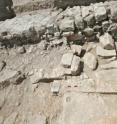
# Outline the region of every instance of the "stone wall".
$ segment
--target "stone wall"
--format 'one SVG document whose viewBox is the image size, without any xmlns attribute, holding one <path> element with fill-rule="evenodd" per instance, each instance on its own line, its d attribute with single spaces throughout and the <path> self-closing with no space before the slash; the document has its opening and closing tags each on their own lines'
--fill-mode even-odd
<svg viewBox="0 0 117 124">
<path fill-rule="evenodd" d="M 88 5 L 92 3 L 101 2 L 108 1 L 106 0 L 55 0 L 54 5 L 55 3 L 55 6 L 64 8 L 64 7 L 78 5 Z"/>
</svg>

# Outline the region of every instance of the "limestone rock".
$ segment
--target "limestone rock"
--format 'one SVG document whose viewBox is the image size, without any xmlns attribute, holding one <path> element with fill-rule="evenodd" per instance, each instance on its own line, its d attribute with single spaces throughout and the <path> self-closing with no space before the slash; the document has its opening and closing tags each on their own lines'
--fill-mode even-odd
<svg viewBox="0 0 117 124">
<path fill-rule="evenodd" d="M 87 16 L 84 18 L 85 23 L 86 21 L 87 26 L 94 26 L 95 22 L 95 19 L 94 14 L 91 14 Z"/>
<path fill-rule="evenodd" d="M 84 22 L 82 17 L 77 15 L 75 17 L 75 24 L 78 30 L 83 30 L 84 28 Z"/>
<path fill-rule="evenodd" d="M 64 77 L 66 73 L 72 73 L 70 71 L 68 72 L 66 71 L 68 70 L 60 66 L 59 66 L 55 68 L 54 68 L 51 73 L 48 73 L 43 69 L 38 70 L 32 74 L 30 78 L 30 82 L 33 84 L 36 84 L 42 82 L 49 83 L 54 81 L 55 80 L 60 80 Z"/>
<path fill-rule="evenodd" d="M 84 64 L 86 64 L 90 69 L 95 70 L 96 69 L 98 61 L 97 60 L 96 56 L 95 56 L 91 53 L 86 53 L 84 57 L 83 56 Z"/>
<path fill-rule="evenodd" d="M 74 31 L 75 27 L 74 26 L 74 20 L 71 18 L 64 18 L 64 19 L 60 21 L 59 27 L 61 31 L 65 32 Z"/>
<path fill-rule="evenodd" d="M 114 92 L 117 93 L 117 83 L 116 85 L 117 78 L 116 73 L 117 75 L 117 69 L 112 69 L 108 70 L 102 70 L 95 73 L 95 78 L 97 86 L 97 90 L 98 92 L 101 91 L 101 92 L 114 93 Z"/>
<path fill-rule="evenodd" d="M 62 118 L 60 123 L 63 124 L 68 124 L 70 121 L 70 124 L 103 124 L 109 124 L 111 122 L 113 123 L 111 124 L 116 124 L 117 120 L 116 109 L 117 109 L 116 105 L 117 99 L 116 95 L 110 94 L 112 95 L 107 95 L 95 93 L 79 93 L 72 90 L 71 92 L 67 92 L 64 94 L 63 101 L 63 108 L 61 118 Z M 115 118 L 111 118 L 113 117 L 114 114 L 115 116 Z M 85 116 L 83 116 L 84 114 L 85 112 Z M 100 122 L 104 122 L 105 123 L 102 123 Z"/>
<path fill-rule="evenodd" d="M 26 51 L 25 47 L 19 47 L 17 50 L 18 53 L 20 54 L 24 54 Z"/>
<path fill-rule="evenodd" d="M 47 118 L 43 115 L 40 113 L 34 114 L 30 113 L 27 120 L 28 124 L 47 124 Z"/>
<path fill-rule="evenodd" d="M 112 4 L 114 5 L 110 6 L 111 10 L 110 8 L 111 12 L 111 19 L 115 21 L 117 21 L 117 4 Z"/>
<path fill-rule="evenodd" d="M 110 50 L 114 49 L 114 41 L 111 35 L 107 33 L 106 33 L 102 36 L 100 36 L 99 40 L 102 45 L 104 49 Z"/>
<path fill-rule="evenodd" d="M 75 6 L 71 8 L 69 6 L 64 12 L 64 16 L 67 17 L 74 17 L 76 15 L 81 15 L 81 10 L 80 6 Z"/>
<path fill-rule="evenodd" d="M 108 29 L 108 30 L 112 35 L 113 36 L 116 38 L 117 34 L 117 23 L 112 23 Z"/>
<path fill-rule="evenodd" d="M 112 69 L 116 69 L 117 67 L 117 61 L 116 60 L 111 62 L 110 63 L 101 65 L 101 68 L 107 70 Z"/>
<path fill-rule="evenodd" d="M 0 118 L 0 124 L 3 124 L 4 119 L 1 115 Z"/>
<path fill-rule="evenodd" d="M 103 5 L 94 5 L 94 9 L 95 17 L 97 22 L 100 22 L 106 19 L 107 18 L 107 14 L 106 9 Z"/>
<path fill-rule="evenodd" d="M 102 26 L 103 32 L 105 32 L 109 30 L 107 29 L 111 26 L 110 25 L 109 21 L 104 21 L 103 23 L 102 21 Z"/>
<path fill-rule="evenodd" d="M 80 57 L 74 55 L 73 58 L 71 66 L 71 71 L 72 75 L 76 75 L 75 76 L 80 74 L 81 69 L 80 62 Z"/>
<path fill-rule="evenodd" d="M 94 30 L 91 28 L 87 28 L 83 31 L 86 37 L 90 37 L 94 35 Z"/>
<path fill-rule="evenodd" d="M 82 14 L 83 19 L 84 18 L 88 16 L 93 13 L 94 9 L 93 11 L 93 6 L 81 6 Z"/>
<path fill-rule="evenodd" d="M 101 47 L 102 46 L 97 46 L 96 49 L 96 54 L 101 57 L 104 58 L 108 58 L 116 56 L 115 50 L 106 50 Z"/>
<path fill-rule="evenodd" d="M 6 119 L 5 118 L 4 124 L 12 124 L 16 123 L 16 120 L 18 116 L 18 113 L 14 112 Z"/>
<path fill-rule="evenodd" d="M 82 50 L 82 46 L 78 45 L 71 45 L 71 49 L 73 52 L 73 53 L 78 55 L 79 57 L 81 54 Z"/>
<path fill-rule="evenodd" d="M 60 66 L 58 66 L 52 70 L 51 77 L 51 78 L 58 79 L 62 79 L 66 76 L 70 76 L 71 74 L 71 69 L 69 68 L 65 68 L 59 65 Z"/>
<path fill-rule="evenodd" d="M 34 73 L 30 78 L 31 83 L 34 84 L 38 83 L 42 81 L 48 81 L 48 77 L 45 76 L 45 70 L 43 69 L 41 69 L 35 72 Z"/>
<path fill-rule="evenodd" d="M 54 94 L 58 94 L 59 93 L 61 84 L 59 80 L 58 82 L 57 80 L 53 82 L 52 81 L 51 88 L 51 92 Z"/>
<path fill-rule="evenodd" d="M 61 63 L 63 67 L 67 68 L 71 67 L 71 65 L 73 58 L 73 53 L 71 52 L 67 53 L 66 53 L 62 56 Z"/>
<path fill-rule="evenodd" d="M 1 73 L 0 74 L 0 88 L 1 88 L 10 84 L 10 83 L 14 84 L 18 84 L 23 83 L 21 82 L 25 79 L 25 75 L 20 71 L 9 70 L 11 69 L 7 70 L 9 69 L 5 70 Z"/>
</svg>

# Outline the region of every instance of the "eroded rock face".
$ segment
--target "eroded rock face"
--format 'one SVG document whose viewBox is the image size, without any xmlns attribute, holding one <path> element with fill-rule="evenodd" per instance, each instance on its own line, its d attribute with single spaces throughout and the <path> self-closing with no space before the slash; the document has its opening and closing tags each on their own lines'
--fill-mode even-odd
<svg viewBox="0 0 117 124">
<path fill-rule="evenodd" d="M 7 19 L 11 19 L 11 18 L 15 17 L 15 14 L 12 7 L 13 5 L 13 4 L 12 0 L 0 0 L 0 21 L 3 21 Z"/>
</svg>

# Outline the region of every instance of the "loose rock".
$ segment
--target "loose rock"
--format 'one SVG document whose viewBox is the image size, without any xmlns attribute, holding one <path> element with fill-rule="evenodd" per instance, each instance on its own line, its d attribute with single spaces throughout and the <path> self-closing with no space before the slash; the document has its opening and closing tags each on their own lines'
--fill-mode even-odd
<svg viewBox="0 0 117 124">
<path fill-rule="evenodd" d="M 101 47 L 102 46 L 97 46 L 96 50 L 96 54 L 101 57 L 106 58 L 108 58 L 116 56 L 115 50 L 106 50 Z"/>
<path fill-rule="evenodd" d="M 21 71 L 8 70 L 4 70 L 0 75 L 0 88 L 3 88 L 9 85 L 10 84 L 15 84 L 16 85 L 22 83 L 22 82 L 25 78 L 25 77 L 24 73 L 23 75 Z"/>
<path fill-rule="evenodd" d="M 101 5 L 94 5 L 94 9 L 95 17 L 97 22 L 100 22 L 106 19 L 107 19 L 107 13 L 105 7 Z"/>
<path fill-rule="evenodd" d="M 94 35 L 94 30 L 91 28 L 87 28 L 83 31 L 86 37 L 90 37 Z"/>
<path fill-rule="evenodd" d="M 63 55 L 61 61 L 62 66 L 66 68 L 72 67 L 71 66 L 71 65 L 73 58 L 73 53 L 67 53 Z"/>
<path fill-rule="evenodd" d="M 17 51 L 19 54 L 24 54 L 26 51 L 25 47 L 19 47 Z"/>
<path fill-rule="evenodd" d="M 110 50 L 114 49 L 114 41 L 111 35 L 107 33 L 104 34 L 104 35 L 99 38 L 99 40 L 102 45 L 104 49 Z"/>
<path fill-rule="evenodd" d="M 78 30 L 83 30 L 84 28 L 84 22 L 82 17 L 81 16 L 77 16 L 76 14 L 75 19 L 75 24 Z"/>
<path fill-rule="evenodd" d="M 98 62 L 96 56 L 91 53 L 86 53 L 84 57 L 83 56 L 84 64 L 86 64 L 90 69 L 95 70 L 96 69 Z"/>
<path fill-rule="evenodd" d="M 113 4 L 110 6 L 111 10 L 110 8 L 111 12 L 111 19 L 115 21 L 117 21 L 117 4 Z"/>
<path fill-rule="evenodd" d="M 71 45 L 71 49 L 73 52 L 75 54 L 79 56 L 81 55 L 82 50 L 82 46 L 78 45 Z"/>
<path fill-rule="evenodd" d="M 80 74 L 81 69 L 80 62 L 81 64 L 80 59 L 80 57 L 74 55 L 71 66 L 71 71 L 72 75 L 74 75 L 75 76 Z"/>
<path fill-rule="evenodd" d="M 52 81 L 51 88 L 51 92 L 54 94 L 58 94 L 60 89 L 60 84 L 61 86 L 60 81 L 54 81 L 53 83 Z"/>
<path fill-rule="evenodd" d="M 64 18 L 64 19 L 60 21 L 59 27 L 61 31 L 65 32 L 74 31 L 75 27 L 74 26 L 74 20 L 71 18 Z"/>
</svg>

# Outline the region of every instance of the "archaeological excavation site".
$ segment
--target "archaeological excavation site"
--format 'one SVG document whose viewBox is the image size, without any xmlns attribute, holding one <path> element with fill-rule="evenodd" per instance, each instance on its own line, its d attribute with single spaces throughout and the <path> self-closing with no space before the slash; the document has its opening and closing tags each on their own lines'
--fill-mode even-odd
<svg viewBox="0 0 117 124">
<path fill-rule="evenodd" d="M 0 124 L 117 124 L 117 0 L 0 0 Z"/>
</svg>

